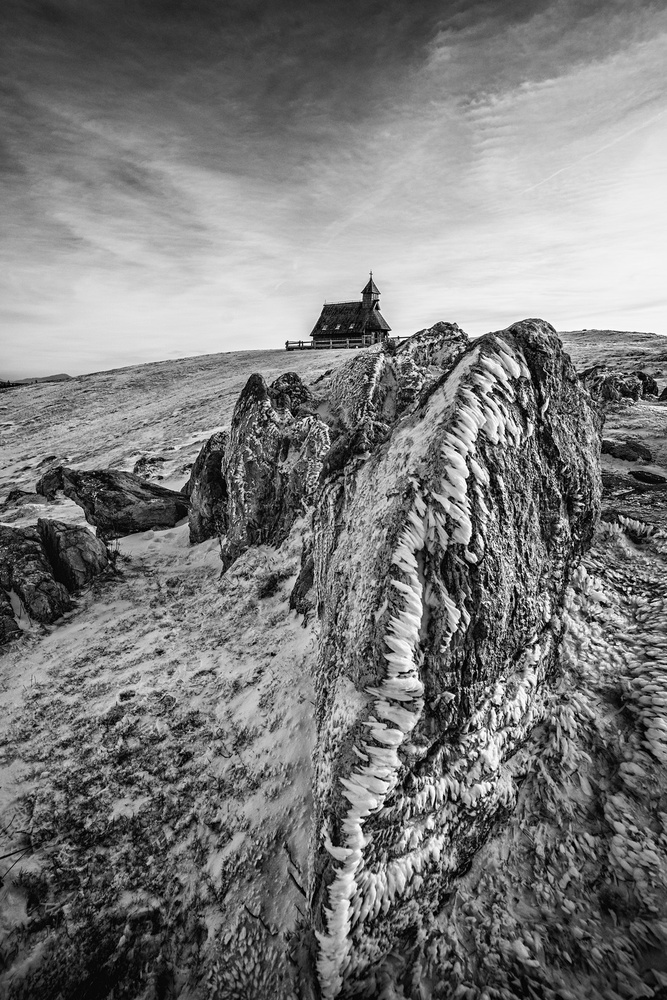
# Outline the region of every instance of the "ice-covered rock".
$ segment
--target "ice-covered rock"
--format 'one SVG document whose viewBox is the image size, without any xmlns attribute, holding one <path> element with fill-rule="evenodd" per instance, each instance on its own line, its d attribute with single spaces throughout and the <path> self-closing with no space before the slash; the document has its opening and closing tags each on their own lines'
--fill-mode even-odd
<svg viewBox="0 0 667 1000">
<path fill-rule="evenodd" d="M 155 528 L 171 528 L 188 513 L 189 501 L 185 495 L 146 481 L 131 473 L 112 469 L 94 470 L 76 470 L 62 466 L 48 471 L 36 484 L 37 492 L 52 499 L 60 489 L 83 509 L 87 520 L 98 528 L 99 537 L 109 539 Z"/>
<path fill-rule="evenodd" d="M 0 525 L 0 586 L 7 596 L 13 591 L 21 601 L 29 616 L 40 623 L 52 623 L 73 607 L 68 591 L 64 585 L 56 580 L 42 544 L 40 535 L 35 528 L 19 528 Z M 9 639 L 16 634 L 10 627 L 8 635 Z M 6 611 L 6 600 L 2 604 Z"/>
<path fill-rule="evenodd" d="M 286 538 L 293 523 L 312 503 L 318 484 L 323 458 L 330 446 L 329 428 L 325 422 L 307 408 L 310 392 L 293 373 L 287 373 L 268 386 L 260 374 L 250 376 L 235 406 L 223 462 L 223 472 L 227 489 L 226 519 L 227 533 L 222 545 L 223 565 L 228 566 L 247 546 L 265 543 L 278 544 Z"/>
<path fill-rule="evenodd" d="M 225 533 L 227 525 L 227 486 L 222 467 L 229 433 L 222 431 L 214 434 L 203 445 L 192 467 L 190 478 L 184 491 L 190 498 L 189 516 L 189 535 L 191 543 L 200 543 L 207 539 Z"/>
<path fill-rule="evenodd" d="M 37 528 L 56 579 L 67 587 L 68 591 L 75 591 L 84 587 L 94 578 L 107 569 L 109 561 L 106 546 L 90 530 L 84 527 L 50 519 L 39 518 L 37 522 Z"/>
<path fill-rule="evenodd" d="M 190 524 L 193 543 L 216 534 L 223 535 L 222 558 L 226 568 L 249 546 L 263 543 L 278 544 L 286 537 L 295 519 L 314 505 L 321 473 L 330 474 L 348 467 L 351 456 L 365 454 L 388 435 L 397 419 L 416 405 L 421 393 L 439 379 L 469 341 L 456 325 L 440 323 L 402 343 L 398 349 L 370 349 L 354 354 L 348 361 L 319 380 L 314 392 L 294 373 L 285 373 L 268 386 L 260 374 L 251 376 L 238 399 L 228 437 L 211 439 L 200 452 L 186 490 L 191 496 Z"/>
<path fill-rule="evenodd" d="M 517 790 L 505 763 L 544 716 L 546 695 L 556 675 L 566 587 L 593 533 L 599 507 L 599 419 L 552 327 L 540 320 L 528 320 L 471 343 L 414 410 L 395 424 L 387 440 L 356 460 L 355 476 L 332 476 L 324 485 L 314 516 L 314 569 L 321 623 L 320 651 L 316 677 L 318 736 L 315 763 L 315 836 L 310 893 L 312 922 L 317 936 L 317 975 L 322 997 L 378 995 L 372 991 L 419 979 L 420 963 L 426 963 L 425 928 L 498 820 L 513 806 Z"/>
<path fill-rule="evenodd" d="M 332 447 L 325 460 L 325 471 L 329 475 L 349 467 L 351 456 L 365 454 L 387 437 L 396 421 L 417 405 L 421 395 L 443 375 L 469 343 L 467 336 L 456 324 L 439 323 L 419 332 L 394 349 L 387 347 L 367 350 L 353 356 L 319 386 L 318 395 L 324 417 L 331 427 Z"/>
</svg>

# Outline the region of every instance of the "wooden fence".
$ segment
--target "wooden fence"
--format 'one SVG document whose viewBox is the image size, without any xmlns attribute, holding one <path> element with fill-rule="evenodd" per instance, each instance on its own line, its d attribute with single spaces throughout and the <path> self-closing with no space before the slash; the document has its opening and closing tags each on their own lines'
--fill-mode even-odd
<svg viewBox="0 0 667 1000">
<path fill-rule="evenodd" d="M 364 343 L 363 338 L 358 337 L 352 338 L 331 338 L 327 340 L 321 339 L 310 341 L 285 341 L 285 348 L 288 351 L 303 350 L 326 350 L 349 349 L 357 349 L 374 345 L 368 343 Z M 386 339 L 387 341 L 395 344 L 402 340 L 409 339 L 408 337 L 394 337 Z"/>
</svg>

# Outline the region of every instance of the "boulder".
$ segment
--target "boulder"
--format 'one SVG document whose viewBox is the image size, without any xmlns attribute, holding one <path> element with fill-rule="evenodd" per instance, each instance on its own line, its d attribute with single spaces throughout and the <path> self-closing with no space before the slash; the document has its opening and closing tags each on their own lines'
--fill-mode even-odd
<svg viewBox="0 0 667 1000">
<path fill-rule="evenodd" d="M 221 431 L 211 436 L 201 449 L 193 465 L 188 483 L 183 491 L 190 497 L 189 518 L 189 537 L 191 543 L 198 543 L 214 536 L 224 534 L 227 528 L 227 483 L 223 474 L 222 465 L 228 439 L 228 431 Z"/>
<path fill-rule="evenodd" d="M 556 682 L 566 589 L 593 534 L 601 500 L 598 466 L 600 419 L 551 325 L 533 319 L 471 342 L 448 372 L 366 457 L 356 456 L 354 474 L 326 479 L 314 515 L 314 575 L 321 621 L 320 650 L 315 678 L 317 729 L 314 786 L 314 837 L 311 862 L 310 917 L 316 933 L 318 996 L 329 997 L 401 993 L 400 984 L 419 982 L 433 919 L 497 821 L 516 803 L 517 789 L 503 766 L 546 715 L 549 691 Z"/>
<path fill-rule="evenodd" d="M 107 569 L 109 563 L 107 550 L 103 542 L 85 527 L 68 524 L 60 521 L 40 518 L 37 522 L 37 528 L 56 580 L 65 585 L 69 591 L 76 591 L 84 587 L 93 579 Z"/>
<path fill-rule="evenodd" d="M 667 401 L 667 386 L 665 386 L 661 392 L 659 396 L 659 401 Z"/>
<path fill-rule="evenodd" d="M 59 489 L 83 509 L 87 520 L 98 528 L 98 535 L 104 540 L 156 528 L 171 528 L 188 513 L 189 501 L 185 495 L 146 481 L 131 473 L 110 469 L 84 471 L 60 466 L 49 471 L 37 482 L 36 491 L 52 499 Z"/>
<path fill-rule="evenodd" d="M 603 439 L 602 443 L 601 452 L 622 460 L 634 462 L 638 461 L 653 462 L 653 457 L 651 451 L 646 445 L 634 438 L 625 438 L 625 441 L 617 441 L 609 439 Z"/>
<path fill-rule="evenodd" d="M 40 534 L 33 528 L 15 528 L 0 524 L 0 586 L 7 594 L 12 590 L 18 595 L 30 617 L 41 623 L 52 623 L 73 607 L 69 594 L 64 585 L 56 580 L 41 542 Z"/>
<path fill-rule="evenodd" d="M 626 372 L 610 369 L 603 365 L 595 365 L 581 372 L 580 377 L 593 398 L 602 402 L 617 401 L 626 398 L 636 401 L 645 397 L 657 395 L 658 387 L 654 379 L 642 371 Z"/>
<path fill-rule="evenodd" d="M 667 477 L 662 475 L 645 470 L 630 470 L 628 474 L 639 482 L 650 485 L 659 485 L 667 483 Z"/>
<path fill-rule="evenodd" d="M 222 546 L 223 567 L 227 568 L 248 546 L 265 543 L 280 544 L 287 536 L 293 523 L 312 504 L 322 467 L 323 457 L 329 449 L 330 439 L 328 425 L 317 416 L 302 410 L 307 391 L 295 375 L 283 376 L 269 387 L 260 374 L 250 376 L 235 406 L 223 461 L 223 471 L 227 489 L 226 518 L 227 533 Z"/>
</svg>

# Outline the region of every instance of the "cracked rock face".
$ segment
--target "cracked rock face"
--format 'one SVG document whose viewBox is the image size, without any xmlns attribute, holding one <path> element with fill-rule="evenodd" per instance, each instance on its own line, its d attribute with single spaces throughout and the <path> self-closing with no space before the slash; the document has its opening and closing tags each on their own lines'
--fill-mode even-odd
<svg viewBox="0 0 667 1000">
<path fill-rule="evenodd" d="M 318 734 L 314 791 L 315 823 L 310 904 L 317 941 L 316 971 L 322 997 L 374 995 L 418 981 L 427 958 L 422 947 L 425 914 L 437 912 L 496 822 L 512 808 L 517 790 L 505 763 L 544 715 L 545 697 L 556 674 L 565 590 L 593 531 L 599 508 L 599 419 L 552 327 L 531 319 L 471 343 L 415 410 L 396 423 L 388 440 L 325 484 L 314 518 L 314 567 L 322 627 L 316 682 Z"/>
<path fill-rule="evenodd" d="M 226 519 L 228 528 L 222 551 L 223 565 L 228 566 L 247 546 L 266 543 L 279 544 L 286 538 L 293 523 L 312 504 L 322 467 L 322 459 L 330 447 L 329 428 L 317 415 L 308 411 L 311 394 L 295 373 L 287 373 L 268 386 L 260 374 L 251 375 L 238 400 L 234 412 L 223 462 L 223 472 L 227 489 Z"/>
<path fill-rule="evenodd" d="M 112 469 L 83 471 L 60 466 L 47 472 L 37 483 L 36 491 L 51 499 L 59 489 L 83 509 L 87 521 L 97 527 L 99 536 L 106 540 L 155 528 L 171 528 L 188 513 L 189 500 L 185 495 L 146 481 L 131 473 Z"/>
</svg>

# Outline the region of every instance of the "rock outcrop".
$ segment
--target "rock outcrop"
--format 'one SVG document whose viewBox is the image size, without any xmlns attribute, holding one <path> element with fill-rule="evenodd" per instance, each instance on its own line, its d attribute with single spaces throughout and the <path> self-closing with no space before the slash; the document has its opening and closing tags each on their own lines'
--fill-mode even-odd
<svg viewBox="0 0 667 1000">
<path fill-rule="evenodd" d="M 259 373 L 250 377 L 236 404 L 230 430 L 213 435 L 200 451 L 183 492 L 190 497 L 190 539 L 194 544 L 216 535 L 222 536 L 222 561 L 226 569 L 248 546 L 265 543 L 281 544 L 295 520 L 313 505 L 321 474 L 344 469 L 353 455 L 366 453 L 386 437 L 397 420 L 417 404 L 421 394 L 437 381 L 468 344 L 468 338 L 456 325 L 440 323 L 402 343 L 396 350 L 374 348 L 354 355 L 338 369 L 319 380 L 316 392 L 311 391 L 295 373 L 286 373 L 268 385 Z"/>
<path fill-rule="evenodd" d="M 222 466 L 228 439 L 228 432 L 222 431 L 211 436 L 201 449 L 193 465 L 190 477 L 183 491 L 189 496 L 190 504 L 188 515 L 190 542 L 194 544 L 225 533 L 227 529 L 227 485 Z"/>
<path fill-rule="evenodd" d="M 131 473 L 110 469 L 85 471 L 59 466 L 48 471 L 36 484 L 36 492 L 53 499 L 59 489 L 83 509 L 87 520 L 98 528 L 98 535 L 105 540 L 155 528 L 171 528 L 188 513 L 189 501 L 185 495 L 146 481 Z"/>
<path fill-rule="evenodd" d="M 0 524 L 0 645 L 18 637 L 22 633 L 16 620 L 10 594 L 16 594 L 29 618 L 43 624 L 52 624 L 74 606 L 69 594 L 79 590 L 108 568 L 108 557 L 105 545 L 86 528 L 48 519 L 38 519 L 37 528 L 30 527 L 18 528 Z"/>
<path fill-rule="evenodd" d="M 109 563 L 107 550 L 104 544 L 87 528 L 55 520 L 39 518 L 37 522 L 37 527 L 41 540 L 57 581 L 61 583 L 71 592 L 81 589 L 107 569 Z"/>
<path fill-rule="evenodd" d="M 223 566 L 227 566 L 250 545 L 266 543 L 277 544 L 286 538 L 293 523 L 312 504 L 322 467 L 322 461 L 330 445 L 329 427 L 313 412 L 309 412 L 310 392 L 296 375 L 288 372 L 269 386 L 260 374 L 251 375 L 238 400 L 233 415 L 222 467 L 227 490 L 226 517 L 227 530 L 222 549 Z"/>
<path fill-rule="evenodd" d="M 311 918 L 317 935 L 317 974 L 322 998 L 401 994 L 399 986 L 430 980 L 428 926 L 493 826 L 512 806 L 518 791 L 506 763 L 544 716 L 546 695 L 557 673 L 566 586 L 591 538 L 599 508 L 599 419 L 550 325 L 532 319 L 475 341 L 370 454 L 356 456 L 351 469 L 326 481 L 314 515 L 314 571 L 322 623 L 316 682 L 318 735 L 314 789 L 315 836 L 310 893 Z"/>
<path fill-rule="evenodd" d="M 52 623 L 73 607 L 68 591 L 64 585 L 56 580 L 43 548 L 40 535 L 35 528 L 16 528 L 0 525 L 0 586 L 8 596 L 11 590 L 18 596 L 30 617 L 39 623 Z"/>
<path fill-rule="evenodd" d="M 647 397 L 653 397 L 658 395 L 658 385 L 653 377 L 642 371 L 626 372 L 618 370 L 612 370 L 603 365 L 597 365 L 583 371 L 580 375 L 581 379 L 593 398 L 602 402 L 617 401 L 626 397 L 635 401 Z"/>
</svg>

